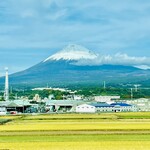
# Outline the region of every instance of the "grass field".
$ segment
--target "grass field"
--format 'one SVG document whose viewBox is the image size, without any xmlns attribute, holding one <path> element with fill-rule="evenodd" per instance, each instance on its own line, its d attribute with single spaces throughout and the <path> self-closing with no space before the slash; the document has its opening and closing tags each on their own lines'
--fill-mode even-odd
<svg viewBox="0 0 150 150">
<path fill-rule="evenodd" d="M 150 150 L 150 112 L 141 113 L 125 113 L 103 114 L 63 114 L 41 115 L 13 116 L 1 116 L 0 120 L 11 119 L 11 121 L 4 124 L 0 126 L 0 150 L 50 150 L 48 149 L 57 150 L 118 150 Z"/>
</svg>

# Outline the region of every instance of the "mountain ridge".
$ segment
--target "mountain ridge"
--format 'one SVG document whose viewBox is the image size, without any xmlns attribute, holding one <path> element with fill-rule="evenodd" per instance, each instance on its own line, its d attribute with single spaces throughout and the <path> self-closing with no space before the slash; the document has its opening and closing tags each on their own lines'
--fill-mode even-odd
<svg viewBox="0 0 150 150">
<path fill-rule="evenodd" d="M 107 83 L 119 84 L 122 83 L 145 83 L 145 81 L 149 81 L 150 77 L 150 70 L 144 70 L 137 68 L 133 66 L 122 65 L 104 64 L 100 64 L 100 65 L 90 63 L 98 57 L 98 55 L 81 46 L 79 46 L 75 45 L 74 47 L 70 46 L 69 46 L 61 51 L 53 55 L 52 55 L 43 61 L 23 71 L 18 72 L 11 75 L 10 76 L 10 82 L 13 84 L 23 84 L 27 83 L 31 85 L 35 85 L 39 84 L 46 85 L 46 84 L 58 86 L 63 85 L 75 85 L 84 84 L 82 85 L 89 84 L 100 84 L 104 81 L 107 81 Z M 62 54 L 65 50 L 66 54 L 72 53 L 76 51 L 78 55 L 74 56 L 70 56 L 66 57 L 66 55 L 55 55 L 58 54 Z M 51 56 L 60 56 L 55 59 L 52 58 L 55 58 Z M 78 51 L 82 51 L 84 53 L 78 53 Z M 85 54 L 87 54 L 83 57 L 81 56 Z M 92 54 L 92 57 L 90 57 L 90 54 Z M 2 81 L 0 78 L 0 82 Z M 86 63 L 83 62 L 85 61 Z"/>
</svg>

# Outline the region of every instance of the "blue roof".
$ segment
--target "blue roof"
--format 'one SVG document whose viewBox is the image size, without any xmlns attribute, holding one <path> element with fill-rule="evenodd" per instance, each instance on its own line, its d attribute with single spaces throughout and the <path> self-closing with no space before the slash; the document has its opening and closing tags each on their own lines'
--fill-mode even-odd
<svg viewBox="0 0 150 150">
<path fill-rule="evenodd" d="M 110 105 L 115 106 L 117 105 L 122 106 L 133 106 L 125 103 L 113 103 Z"/>
<path fill-rule="evenodd" d="M 97 107 L 115 107 L 106 103 L 91 103 L 90 105 Z"/>
</svg>

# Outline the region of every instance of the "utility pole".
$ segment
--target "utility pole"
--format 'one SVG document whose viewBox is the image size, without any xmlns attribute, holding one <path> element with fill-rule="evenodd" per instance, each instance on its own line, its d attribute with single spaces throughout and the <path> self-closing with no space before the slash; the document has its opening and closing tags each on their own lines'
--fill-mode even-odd
<svg viewBox="0 0 150 150">
<path fill-rule="evenodd" d="M 133 89 L 131 87 L 131 101 L 133 98 Z"/>
<path fill-rule="evenodd" d="M 49 84 L 47 82 L 47 88 L 49 88 Z"/>
<path fill-rule="evenodd" d="M 135 93 L 136 92 L 138 91 L 138 87 L 140 87 L 140 84 L 136 84 L 134 85 L 135 89 Z"/>
<path fill-rule="evenodd" d="M 106 82 L 104 80 L 103 84 L 103 88 L 106 89 Z"/>
<path fill-rule="evenodd" d="M 11 95 L 13 93 L 12 90 L 13 92 L 13 87 L 11 85 L 10 90 Z"/>
<path fill-rule="evenodd" d="M 18 97 L 17 92 L 15 95 L 15 98 L 17 101 Z"/>
</svg>

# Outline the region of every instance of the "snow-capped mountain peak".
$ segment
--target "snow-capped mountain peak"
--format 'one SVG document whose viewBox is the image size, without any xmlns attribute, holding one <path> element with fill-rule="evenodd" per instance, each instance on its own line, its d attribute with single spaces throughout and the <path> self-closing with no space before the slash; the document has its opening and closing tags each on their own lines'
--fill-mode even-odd
<svg viewBox="0 0 150 150">
<path fill-rule="evenodd" d="M 85 59 L 92 60 L 96 58 L 97 58 L 97 54 L 96 54 L 85 48 L 83 46 L 71 44 L 72 45 L 69 45 L 62 50 L 55 54 L 51 56 L 44 60 L 44 62 L 52 60 L 62 60 L 60 59 L 65 60 L 78 60 Z"/>
</svg>

